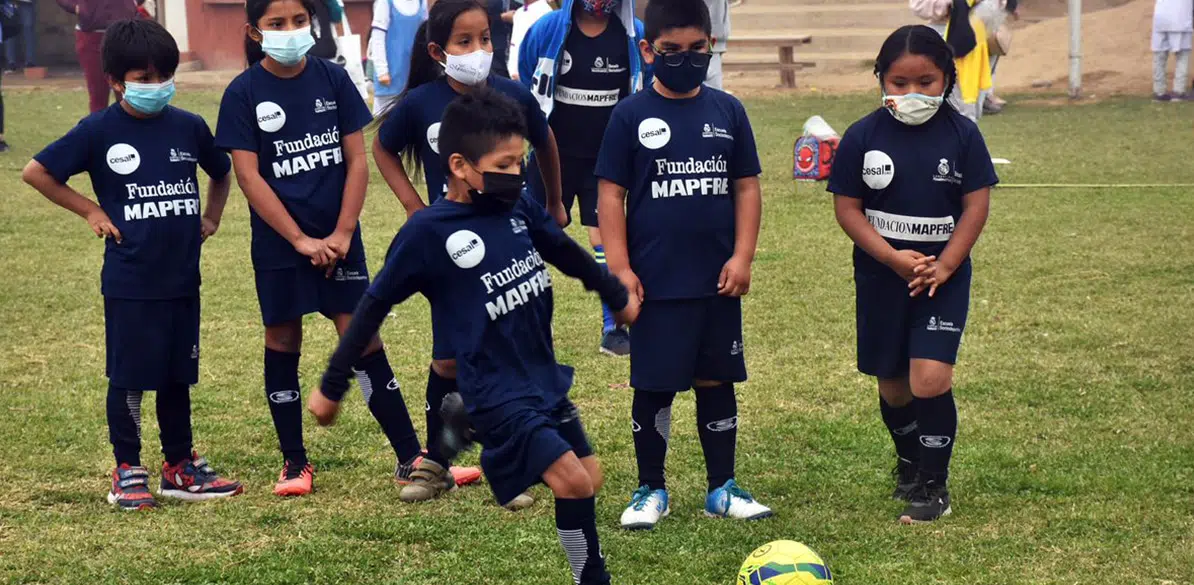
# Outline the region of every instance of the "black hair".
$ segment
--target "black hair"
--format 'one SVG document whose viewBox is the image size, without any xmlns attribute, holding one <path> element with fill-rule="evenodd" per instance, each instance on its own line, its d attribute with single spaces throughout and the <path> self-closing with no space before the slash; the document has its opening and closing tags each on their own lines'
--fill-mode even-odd
<svg viewBox="0 0 1194 585">
<path fill-rule="evenodd" d="M 951 94 L 956 82 L 957 75 L 954 52 L 943 37 L 936 30 L 924 25 L 909 25 L 897 29 L 885 40 L 875 61 L 874 72 L 882 85 L 884 77 L 894 62 L 906 54 L 926 56 L 943 72 L 945 78 L 945 90 L 943 95 L 947 98 Z"/>
<path fill-rule="evenodd" d="M 127 72 L 134 70 L 153 70 L 166 79 L 174 76 L 180 61 L 180 52 L 176 41 L 163 26 L 153 20 L 133 19 L 117 21 L 108 27 L 102 45 L 102 65 L 104 73 L 119 82 L 123 82 Z"/>
<path fill-rule="evenodd" d="M 438 144 L 442 166 L 448 175 L 448 160 L 452 154 L 459 154 L 474 165 L 484 156 L 493 151 L 502 140 L 515 136 L 526 138 L 528 134 L 527 123 L 521 107 L 512 99 L 492 89 L 482 88 L 476 91 L 461 95 L 451 102 L 444 111 L 439 132 Z"/>
<path fill-rule="evenodd" d="M 247 23 L 254 28 L 258 28 L 258 23 L 264 15 L 266 11 L 276 0 L 247 0 L 245 7 L 246 11 Z M 249 66 L 255 65 L 266 57 L 261 45 L 246 34 L 244 42 L 244 48 L 247 62 Z M 298 0 L 307 11 L 310 18 L 317 14 L 315 2 L 313 0 Z"/>
<path fill-rule="evenodd" d="M 444 68 L 430 56 L 428 49 L 429 43 L 435 43 L 442 48 L 448 45 L 455 22 L 461 15 L 474 10 L 486 11 L 486 7 L 477 0 L 438 0 L 429 10 L 428 19 L 419 26 L 413 44 L 407 85 L 397 99 L 375 119 L 374 126 L 379 128 L 388 117 L 391 110 L 415 88 L 434 81 L 444 74 Z M 421 146 L 417 141 L 411 141 L 399 155 L 407 162 L 405 166 L 410 176 L 417 177 L 422 170 L 419 158 Z"/>
<path fill-rule="evenodd" d="M 644 18 L 645 33 L 644 37 L 651 45 L 666 31 L 675 29 L 694 28 L 701 30 L 708 36 L 712 35 L 711 17 L 708 8 L 703 0 L 651 0 L 646 7 Z"/>
</svg>

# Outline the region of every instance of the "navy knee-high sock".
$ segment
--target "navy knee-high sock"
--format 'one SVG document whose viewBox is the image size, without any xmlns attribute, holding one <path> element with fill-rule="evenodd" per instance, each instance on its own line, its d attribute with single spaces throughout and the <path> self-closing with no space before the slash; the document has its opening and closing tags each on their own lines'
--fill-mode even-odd
<svg viewBox="0 0 1194 585">
<path fill-rule="evenodd" d="M 141 407 L 143 392 L 139 390 L 130 390 L 110 384 L 107 395 L 106 407 L 109 436 L 117 466 L 124 464 L 131 466 L 140 466 L 141 430 Z"/>
<path fill-rule="evenodd" d="M 738 425 L 738 412 L 735 392 L 733 383 L 724 383 L 717 386 L 701 388 L 695 388 L 698 431 L 707 467 L 707 478 L 710 491 L 720 487 L 735 476 L 736 441 Z"/>
<path fill-rule="evenodd" d="M 909 462 L 918 462 L 920 458 L 920 436 L 917 418 L 917 410 L 911 402 L 898 408 L 887 403 L 884 399 L 880 396 L 880 409 L 882 418 L 893 440 L 898 457 Z"/>
<path fill-rule="evenodd" d="M 606 333 L 616 328 L 616 324 L 613 312 L 606 304 L 602 303 L 603 323 L 603 333 Z M 606 269 L 606 257 L 603 245 L 595 245 L 593 247 L 597 263 Z"/>
<path fill-rule="evenodd" d="M 670 437 L 672 404 L 676 393 L 635 390 L 632 405 L 632 424 L 633 438 L 638 469 L 639 485 L 647 485 L 651 490 L 666 489 L 665 472 L 666 454 Z"/>
<path fill-rule="evenodd" d="M 280 448 L 285 458 L 300 467 L 307 463 L 302 431 L 302 410 L 298 371 L 300 358 L 300 353 L 281 352 L 266 348 L 264 358 L 265 393 L 279 441 Z"/>
<path fill-rule="evenodd" d="M 398 383 L 393 373 L 383 348 L 359 359 L 354 370 L 369 410 L 381 427 L 391 444 L 400 463 L 407 463 L 419 455 L 421 447 Z"/>
<path fill-rule="evenodd" d="M 446 468 L 451 464 L 443 449 L 443 439 L 444 421 L 441 410 L 445 397 L 459 391 L 456 378 L 446 378 L 437 373 L 434 368 L 429 368 L 426 397 L 427 458 Z"/>
<path fill-rule="evenodd" d="M 931 398 L 913 398 L 920 434 L 920 471 L 922 479 L 943 484 L 948 480 L 949 467 L 958 427 L 958 417 L 952 389 L 941 395 Z"/>
<path fill-rule="evenodd" d="M 610 576 L 606 570 L 597 533 L 595 510 L 595 496 L 581 499 L 566 499 L 556 498 L 555 503 L 555 514 L 558 537 L 563 547 L 573 574 L 574 583 L 580 585 L 606 585 L 610 583 Z"/>
<path fill-rule="evenodd" d="M 162 446 L 162 453 L 167 464 L 174 465 L 192 456 L 193 444 L 191 413 L 190 386 L 184 383 L 158 390 L 155 407 L 159 426 L 159 435 Z"/>
</svg>

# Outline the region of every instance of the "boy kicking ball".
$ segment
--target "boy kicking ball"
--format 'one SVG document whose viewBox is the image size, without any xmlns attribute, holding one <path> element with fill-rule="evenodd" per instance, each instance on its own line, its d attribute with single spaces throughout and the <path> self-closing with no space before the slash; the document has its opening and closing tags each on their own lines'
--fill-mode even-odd
<svg viewBox="0 0 1194 585">
<path fill-rule="evenodd" d="M 164 459 L 159 495 L 186 500 L 201 500 L 241 494 L 240 483 L 223 479 L 192 448 L 190 386 L 198 381 L 200 253 L 202 242 L 216 232 L 229 194 L 230 163 L 226 155 L 215 148 L 212 134 L 201 117 L 167 105 L 175 93 L 173 77 L 181 56 L 173 37 L 156 22 L 145 20 L 118 21 L 107 29 L 102 52 L 103 66 L 110 84 L 123 100 L 82 120 L 74 129 L 36 155 L 23 171 L 23 179 L 54 203 L 84 218 L 97 236 L 105 239 L 105 258 L 101 278 L 105 312 L 108 389 L 107 419 L 116 462 L 108 502 L 124 510 L 154 508 L 157 504 L 148 487 L 149 474 L 140 461 L 141 403 L 144 390 L 157 390 L 156 406 Z M 67 186 L 70 177 L 88 172 L 99 205 Z M 196 167 L 200 167 L 212 178 L 201 216 Z"/>
<path fill-rule="evenodd" d="M 383 269 L 357 307 L 348 330 L 331 359 L 320 388 L 310 394 L 309 409 L 323 426 L 333 423 L 359 353 L 379 329 L 391 307 L 418 293 L 457 310 L 444 314 L 450 344 L 456 351 L 460 396 L 482 448 L 481 465 L 499 504 L 507 504 L 534 484 L 546 483 L 554 494 L 557 531 L 577 584 L 609 584 L 596 529 L 595 496 L 603 481 L 600 467 L 586 436 L 577 409 L 568 398 L 574 370 L 557 362 L 552 341 L 552 282 L 547 262 L 597 292 L 625 323 L 635 320 L 638 299 L 628 298 L 625 288 L 561 230 L 541 205 L 522 195 L 525 182 L 522 163 L 528 129 L 521 110 L 511 99 L 485 88 L 457 97 L 443 113 L 438 142 L 448 187 L 447 194 L 410 218 L 393 240 Z"/>
<path fill-rule="evenodd" d="M 702 86 L 712 57 L 709 11 L 702 0 L 653 0 L 646 9 L 645 38 L 639 48 L 656 75 L 651 87 L 622 101 L 615 109 L 605 133 L 595 172 L 599 179 L 599 225 L 609 268 L 642 303 L 641 316 L 631 330 L 632 427 L 640 482 L 620 520 L 626 529 L 650 529 L 671 510 L 663 473 L 675 394 L 692 388 L 695 392 L 698 429 L 707 467 L 708 490 L 704 511 L 710 516 L 754 520 L 773 514 L 735 482 L 735 457 L 738 416 L 734 383 L 746 381 L 740 298 L 748 292 L 761 215 L 760 166 L 750 123 L 741 102 L 721 91 Z"/>
</svg>

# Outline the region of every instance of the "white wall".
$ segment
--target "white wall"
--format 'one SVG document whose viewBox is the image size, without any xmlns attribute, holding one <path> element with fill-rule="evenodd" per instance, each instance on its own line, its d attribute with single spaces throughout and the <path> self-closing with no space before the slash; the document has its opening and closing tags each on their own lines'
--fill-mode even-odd
<svg viewBox="0 0 1194 585">
<path fill-rule="evenodd" d="M 185 0 L 157 0 L 157 2 L 163 5 L 165 19 L 163 24 L 176 40 L 180 51 L 184 53 L 189 51 L 188 27 L 187 21 Z"/>
</svg>

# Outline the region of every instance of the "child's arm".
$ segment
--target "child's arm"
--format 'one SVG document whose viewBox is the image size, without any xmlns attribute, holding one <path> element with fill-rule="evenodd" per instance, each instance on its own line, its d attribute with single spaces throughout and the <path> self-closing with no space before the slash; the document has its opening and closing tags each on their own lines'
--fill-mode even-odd
<svg viewBox="0 0 1194 585">
<path fill-rule="evenodd" d="M 408 218 L 416 212 L 426 207 L 412 183 L 402 164 L 401 159 L 382 146 L 380 134 L 373 141 L 373 157 L 383 178 L 404 208 Z"/>
<path fill-rule="evenodd" d="M 564 226 L 568 223 L 567 214 L 562 201 L 562 188 L 559 151 L 554 133 L 548 126 L 547 131 L 547 138 L 542 145 L 536 147 L 537 161 L 538 165 L 546 191 L 547 209 L 558 225 Z"/>
<path fill-rule="evenodd" d="M 719 277 L 718 294 L 726 296 L 739 297 L 749 293 L 751 278 L 751 267 L 756 251 L 761 221 L 761 188 L 758 176 L 735 179 L 735 244 L 733 256 L 725 265 Z"/>
<path fill-rule="evenodd" d="M 225 207 L 229 197 L 231 184 L 231 175 L 226 173 L 223 177 L 210 179 L 204 212 L 202 217 L 201 238 L 205 240 L 216 233 L 220 224 Z"/>
<path fill-rule="evenodd" d="M 118 244 L 122 242 L 122 236 L 109 217 L 97 203 L 80 194 L 69 186 L 59 181 L 37 160 L 32 160 L 23 168 L 22 179 L 53 203 L 85 219 L 98 238 L 112 237 Z"/>
<path fill-rule="evenodd" d="M 643 301 L 644 293 L 641 283 L 631 268 L 628 252 L 625 205 L 626 189 L 602 177 L 598 184 L 598 223 L 609 271 L 618 278 L 632 295 L 639 301 Z"/>
<path fill-rule="evenodd" d="M 237 182 L 253 210 L 276 232 L 292 245 L 297 252 L 310 258 L 313 265 L 324 266 L 332 264 L 335 259 L 335 252 L 331 251 L 323 241 L 308 237 L 300 228 L 260 173 L 258 169 L 258 155 L 254 152 L 242 150 L 233 150 L 231 154 Z"/>
<path fill-rule="evenodd" d="M 930 297 L 934 296 L 938 287 L 946 282 L 963 262 L 968 258 L 984 227 L 989 215 L 990 188 L 986 187 L 966 195 L 962 199 L 963 210 L 954 231 L 936 263 L 928 283 Z M 918 288 L 914 290 L 914 294 L 919 292 Z M 917 284 L 914 280 L 913 285 Z"/>
<path fill-rule="evenodd" d="M 876 231 L 864 214 L 862 200 L 859 198 L 835 194 L 834 203 L 835 215 L 839 224 L 852 241 L 873 258 L 890 268 L 907 281 L 912 282 L 924 268 L 926 264 L 935 260 L 935 256 L 927 256 L 915 250 L 896 250 Z"/>
<path fill-rule="evenodd" d="M 347 172 L 338 221 L 334 233 L 324 240 L 339 259 L 344 259 L 348 254 L 353 235 L 356 231 L 361 211 L 363 207 L 367 188 L 369 171 L 365 151 L 364 132 L 359 130 L 342 138 L 342 144 Z"/>
</svg>

